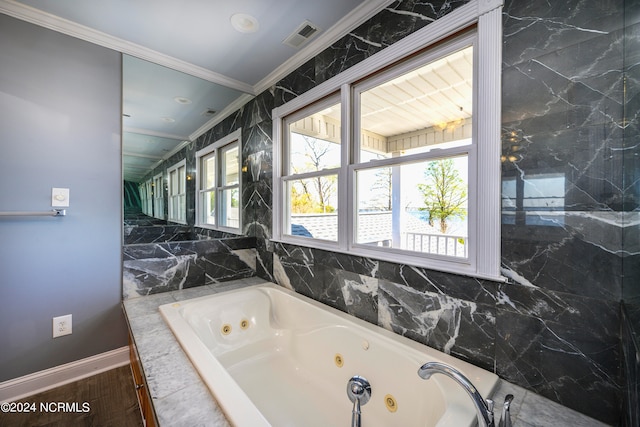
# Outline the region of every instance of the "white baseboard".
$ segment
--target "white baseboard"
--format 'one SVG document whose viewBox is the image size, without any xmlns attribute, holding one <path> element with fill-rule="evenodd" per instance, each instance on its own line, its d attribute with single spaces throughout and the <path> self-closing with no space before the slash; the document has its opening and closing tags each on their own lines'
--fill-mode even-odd
<svg viewBox="0 0 640 427">
<path fill-rule="evenodd" d="M 125 346 L 117 349 L 34 373 L 0 383 L 0 402 L 10 402 L 94 375 L 103 372 L 125 365 L 129 363 L 129 348 Z"/>
</svg>

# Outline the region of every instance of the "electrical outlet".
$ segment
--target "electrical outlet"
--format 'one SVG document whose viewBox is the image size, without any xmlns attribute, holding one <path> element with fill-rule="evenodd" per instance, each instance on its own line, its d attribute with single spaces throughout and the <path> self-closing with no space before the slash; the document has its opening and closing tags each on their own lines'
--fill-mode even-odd
<svg viewBox="0 0 640 427">
<path fill-rule="evenodd" d="M 55 338 L 66 335 L 72 334 L 72 314 L 56 317 L 53 318 L 53 338 Z"/>
</svg>

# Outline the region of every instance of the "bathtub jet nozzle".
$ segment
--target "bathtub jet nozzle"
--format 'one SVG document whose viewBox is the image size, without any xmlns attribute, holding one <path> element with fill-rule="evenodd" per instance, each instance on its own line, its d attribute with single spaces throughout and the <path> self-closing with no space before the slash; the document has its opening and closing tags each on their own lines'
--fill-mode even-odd
<svg viewBox="0 0 640 427">
<path fill-rule="evenodd" d="M 356 375 L 349 380 L 347 386 L 347 394 L 350 400 L 354 404 L 352 412 L 352 420 L 351 427 L 361 427 L 361 405 L 365 404 L 370 400 L 371 394 L 371 387 L 369 382 L 364 378 Z"/>
</svg>

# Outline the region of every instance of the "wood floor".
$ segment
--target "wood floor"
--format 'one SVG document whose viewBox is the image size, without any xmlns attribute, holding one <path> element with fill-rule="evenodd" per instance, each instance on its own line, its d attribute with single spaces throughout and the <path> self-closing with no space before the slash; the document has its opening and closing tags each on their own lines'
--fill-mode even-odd
<svg viewBox="0 0 640 427">
<path fill-rule="evenodd" d="M 0 427 L 77 427 L 90 426 L 139 427 L 143 426 L 132 377 L 130 366 L 126 365 L 97 375 L 22 399 L 16 402 L 16 406 L 22 404 L 29 404 L 36 411 L 31 413 L 9 413 L 0 410 Z"/>
</svg>

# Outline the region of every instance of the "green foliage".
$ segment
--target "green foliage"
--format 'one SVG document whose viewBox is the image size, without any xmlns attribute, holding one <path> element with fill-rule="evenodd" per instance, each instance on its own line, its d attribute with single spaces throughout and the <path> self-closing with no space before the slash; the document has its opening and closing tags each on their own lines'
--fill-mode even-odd
<svg viewBox="0 0 640 427">
<path fill-rule="evenodd" d="M 335 212 L 335 208 L 329 204 L 325 203 L 323 199 L 318 197 L 314 197 L 311 190 L 309 191 L 307 183 L 301 181 L 294 184 L 291 188 L 290 200 L 291 206 L 291 213 L 307 214 L 312 213 L 331 213 Z M 324 181 L 333 181 L 330 185 L 335 186 L 335 179 L 330 179 L 331 177 L 321 177 L 323 182 L 314 183 L 322 187 Z"/>
<path fill-rule="evenodd" d="M 447 220 L 455 218 L 465 219 L 467 212 L 466 208 L 467 196 L 467 186 L 456 168 L 452 159 L 445 159 L 429 162 L 424 172 L 426 183 L 418 184 L 418 188 L 421 192 L 424 198 L 424 210 L 428 210 L 430 215 L 429 222 L 431 224 L 438 220 L 441 233 L 446 233 L 448 228 Z"/>
</svg>

